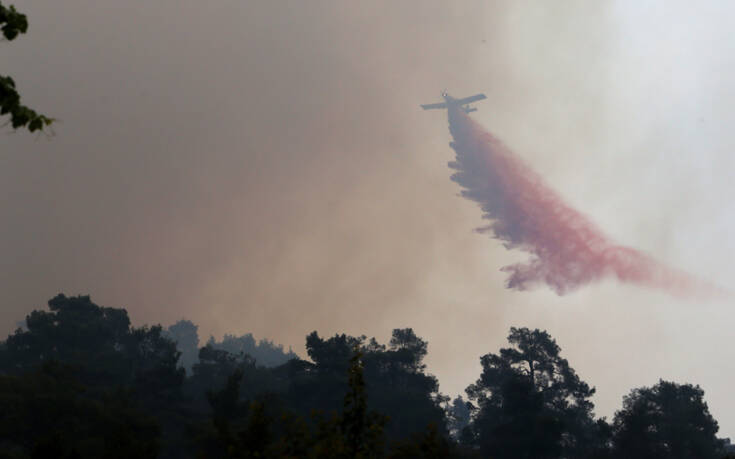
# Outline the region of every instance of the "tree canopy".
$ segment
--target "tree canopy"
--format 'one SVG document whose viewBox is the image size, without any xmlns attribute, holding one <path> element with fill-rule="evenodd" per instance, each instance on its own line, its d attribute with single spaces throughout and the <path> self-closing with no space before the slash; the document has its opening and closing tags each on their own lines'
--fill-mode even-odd
<svg viewBox="0 0 735 459">
<path fill-rule="evenodd" d="M 198 327 L 190 321 L 182 319 L 167 328 L 164 334 L 169 338 L 176 343 L 177 348 L 180 353 L 179 364 L 190 374 L 193 365 L 197 362 L 199 349 Z"/>
<path fill-rule="evenodd" d="M 57 296 L 48 301 L 48 309 L 30 312 L 24 325 L 0 343 L 0 458 L 58 457 L 63 458 L 131 457 L 152 458 L 220 457 L 241 458 L 498 458 L 723 458 L 727 444 L 716 437 L 718 424 L 709 413 L 701 387 L 664 381 L 654 386 L 634 389 L 625 399 L 612 424 L 593 417 L 592 388 L 580 378 L 564 358 L 555 340 L 545 331 L 511 327 L 508 347 L 481 357 L 482 374 L 467 390 L 469 402 L 458 396 L 452 403 L 440 392 L 437 379 L 425 370 L 429 344 L 410 328 L 394 329 L 387 345 L 372 338 L 342 334 L 322 338 L 315 330 L 306 337 L 307 361 L 296 357 L 270 367 L 242 350 L 258 349 L 250 333 L 229 340 L 232 351 L 213 345 L 213 339 L 198 350 L 187 377 L 174 339 L 191 354 L 198 343 L 197 326 L 181 320 L 164 332 L 161 325 L 134 327 L 125 309 L 99 306 L 88 296 Z M 283 348 L 265 339 L 269 350 Z"/>
<path fill-rule="evenodd" d="M 473 428 L 474 440 L 484 455 L 496 457 L 590 457 L 598 448 L 604 448 L 604 439 L 600 438 L 599 428 L 592 415 L 593 403 L 589 400 L 596 390 L 582 381 L 566 360 L 560 356 L 560 348 L 547 332 L 525 328 L 511 328 L 508 340 L 513 347 L 502 348 L 498 354 L 487 354 L 481 357 L 483 371 L 478 381 L 467 388 L 468 397 L 476 404 L 476 417 Z"/>
<path fill-rule="evenodd" d="M 174 342 L 163 336 L 161 326 L 132 328 L 127 313 L 124 309 L 101 307 L 92 302 L 89 296 L 68 297 L 60 294 L 48 301 L 49 311 L 34 311 L 26 317 L 27 330 L 19 329 L 7 339 L 0 355 L 0 365 L 9 372 L 18 373 L 36 368 L 42 363 L 52 361 L 63 362 L 77 369 L 79 377 L 83 383 L 91 386 L 117 384 L 133 384 L 140 387 L 141 395 L 147 397 L 164 394 L 181 385 L 184 371 L 176 367 L 179 355 Z"/>
<path fill-rule="evenodd" d="M 721 440 L 717 439 L 718 424 L 712 416 L 704 399 L 704 392 L 700 387 L 687 384 L 680 385 L 676 383 L 661 380 L 655 386 L 634 389 L 623 399 L 623 408 L 615 414 L 613 426 L 614 430 L 614 450 L 616 457 L 636 458 L 700 458 L 704 459 L 722 457 L 724 444 Z"/>
</svg>

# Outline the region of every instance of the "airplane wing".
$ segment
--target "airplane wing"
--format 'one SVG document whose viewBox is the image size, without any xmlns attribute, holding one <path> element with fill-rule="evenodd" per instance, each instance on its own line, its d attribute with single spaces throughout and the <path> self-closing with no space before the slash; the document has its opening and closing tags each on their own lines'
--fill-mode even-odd
<svg viewBox="0 0 735 459">
<path fill-rule="evenodd" d="M 447 104 L 445 103 L 437 103 L 433 104 L 425 104 L 420 106 L 425 110 L 430 109 L 436 109 L 447 108 Z"/>
<path fill-rule="evenodd" d="M 478 94 L 471 96 L 455 101 L 459 104 L 463 105 L 467 104 L 481 100 L 486 99 L 486 96 L 483 94 Z"/>
</svg>

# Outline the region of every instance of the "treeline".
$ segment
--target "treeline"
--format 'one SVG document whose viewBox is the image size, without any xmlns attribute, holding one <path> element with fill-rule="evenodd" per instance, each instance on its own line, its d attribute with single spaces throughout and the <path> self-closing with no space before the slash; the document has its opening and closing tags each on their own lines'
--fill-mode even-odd
<svg viewBox="0 0 735 459">
<path fill-rule="evenodd" d="M 217 341 L 214 337 L 210 337 L 206 344 L 208 348 L 223 350 L 235 355 L 246 354 L 254 358 L 259 366 L 276 367 L 298 357 L 291 349 L 285 351 L 282 345 L 278 345 L 272 341 L 265 339 L 256 341 L 251 332 L 240 336 L 225 334 L 221 341 Z M 198 362 L 199 350 L 199 344 L 198 327 L 189 320 L 181 320 L 165 329 L 165 335 L 177 343 L 177 348 L 180 353 L 179 363 L 190 374 L 194 364 Z"/>
<path fill-rule="evenodd" d="M 633 389 L 611 421 L 594 417 L 591 399 L 594 391 L 561 356 L 557 343 L 544 331 L 512 327 L 508 347 L 481 357 L 482 373 L 467 389 L 467 401 L 459 397 L 452 401 L 439 393 L 437 379 L 426 372 L 427 343 L 410 329 L 395 329 L 387 345 L 363 336 L 336 335 L 325 339 L 314 332 L 306 336 L 307 361 L 265 339 L 256 343 L 252 335 L 228 336 L 199 348 L 196 325 L 184 320 L 164 330 L 161 326 L 132 327 L 125 309 L 99 307 L 87 296 L 69 297 L 60 294 L 48 302 L 49 310 L 29 313 L 25 326 L 0 343 L 0 458 L 189 458 L 726 458 L 729 441 L 717 438 L 718 425 L 709 412 L 700 387 L 661 381 L 656 386 Z"/>
</svg>

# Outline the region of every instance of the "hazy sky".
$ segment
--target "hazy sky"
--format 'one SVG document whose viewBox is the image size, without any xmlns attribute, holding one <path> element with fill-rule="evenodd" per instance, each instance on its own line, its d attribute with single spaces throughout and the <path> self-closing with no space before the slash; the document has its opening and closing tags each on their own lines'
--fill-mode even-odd
<svg viewBox="0 0 735 459">
<path fill-rule="evenodd" d="M 445 113 L 420 111 L 419 104 L 438 101 L 442 88 L 460 96 L 483 91 L 488 97 L 473 116 L 525 159 L 574 206 L 587 214 L 612 238 L 731 289 L 735 251 L 732 172 L 735 167 L 735 38 L 731 31 L 735 7 L 727 2 L 692 5 L 688 2 L 487 1 L 323 2 L 221 0 L 212 2 L 173 0 L 115 2 L 23 0 L 14 3 L 30 17 L 29 33 L 11 43 L 0 43 L 1 72 L 14 76 L 26 103 L 60 120 L 51 139 L 20 132 L 0 132 L 0 284 L 5 296 L 0 313 L 0 333 L 10 333 L 18 320 L 59 292 L 90 295 L 97 304 L 127 308 L 135 323 L 171 323 L 185 317 L 200 325 L 200 336 L 250 332 L 291 346 L 302 355 L 307 332 L 365 334 L 385 341 L 394 327 L 412 327 L 429 342 L 428 369 L 439 377 L 442 391 L 455 396 L 480 375 L 479 356 L 504 346 L 510 325 L 546 328 L 583 379 L 597 388 L 596 414 L 611 416 L 628 390 L 664 379 L 700 384 L 724 436 L 735 435 L 733 328 L 735 313 L 728 302 L 681 301 L 660 292 L 606 282 L 560 297 L 543 287 L 528 294 L 504 290 L 500 267 L 524 257 L 472 230 L 483 224 L 479 208 L 460 197 L 446 164 L 452 157 Z"/>
</svg>

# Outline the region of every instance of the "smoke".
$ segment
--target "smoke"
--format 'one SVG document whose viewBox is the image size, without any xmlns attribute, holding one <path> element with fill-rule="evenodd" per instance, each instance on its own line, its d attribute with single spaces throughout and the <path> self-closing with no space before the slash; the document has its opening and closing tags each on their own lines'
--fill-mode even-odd
<svg viewBox="0 0 735 459">
<path fill-rule="evenodd" d="M 456 151 L 456 160 L 449 163 L 449 167 L 458 171 L 451 178 L 463 187 L 462 196 L 478 203 L 484 212 L 483 217 L 493 222 L 477 231 L 489 234 L 502 241 L 507 249 L 517 249 L 531 254 L 531 260 L 503 267 L 502 271 L 509 273 L 506 287 L 518 290 L 527 290 L 538 284 L 544 283 L 561 295 L 593 282 L 612 277 L 624 282 L 662 289 L 677 296 L 709 296 L 721 293 L 718 289 L 679 270 L 668 267 L 638 250 L 615 244 L 583 214 L 572 208 L 527 165 L 495 137 L 484 130 L 457 107 L 449 107 L 449 127 L 454 140 L 450 145 Z"/>
</svg>

